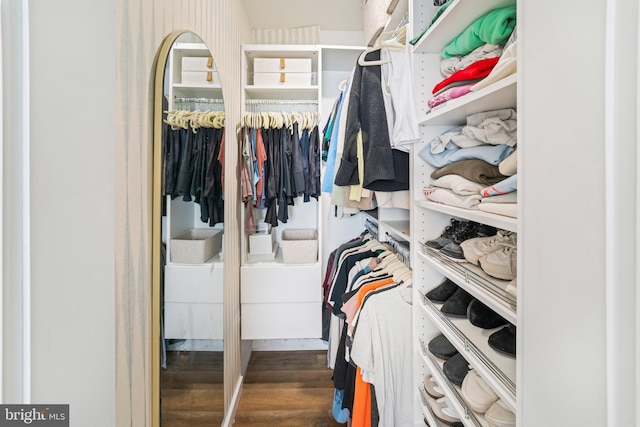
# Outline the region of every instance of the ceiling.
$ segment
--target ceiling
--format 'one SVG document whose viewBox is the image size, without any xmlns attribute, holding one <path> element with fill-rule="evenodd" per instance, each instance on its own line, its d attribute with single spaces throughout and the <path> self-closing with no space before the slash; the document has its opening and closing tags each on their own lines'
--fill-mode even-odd
<svg viewBox="0 0 640 427">
<path fill-rule="evenodd" d="M 244 0 L 245 7 L 252 28 L 266 29 L 289 28 L 312 26 L 319 25 L 321 31 L 363 31 L 362 12 L 362 0 Z"/>
</svg>

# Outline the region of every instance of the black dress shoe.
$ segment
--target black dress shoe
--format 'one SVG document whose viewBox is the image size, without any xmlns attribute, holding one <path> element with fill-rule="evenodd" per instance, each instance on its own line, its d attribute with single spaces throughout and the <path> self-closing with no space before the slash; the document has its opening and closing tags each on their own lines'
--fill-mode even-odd
<svg viewBox="0 0 640 427">
<path fill-rule="evenodd" d="M 498 352 L 512 357 L 516 357 L 516 327 L 512 324 L 510 324 L 495 332 L 489 336 L 488 343 L 491 348 Z"/>
<path fill-rule="evenodd" d="M 455 291 L 460 287 L 448 278 L 445 278 L 441 284 L 424 295 L 431 301 L 437 303 L 444 303 L 447 299 L 451 297 Z"/>
<path fill-rule="evenodd" d="M 468 363 L 459 352 L 444 362 L 443 369 L 444 374 L 448 378 L 450 382 L 456 385 L 461 386 L 465 376 L 466 376 L 470 369 Z"/>
<path fill-rule="evenodd" d="M 480 301 L 475 298 L 469 305 L 467 311 L 467 317 L 472 325 L 485 329 L 493 329 L 508 323 L 506 320 Z"/>
<path fill-rule="evenodd" d="M 438 358 L 446 360 L 457 353 L 457 350 L 442 333 L 431 340 L 428 345 L 428 348 L 431 353 Z"/>
<path fill-rule="evenodd" d="M 467 309 L 474 297 L 462 288 L 458 288 L 451 297 L 447 299 L 441 307 L 441 312 L 447 316 L 456 317 L 467 317 Z"/>
</svg>

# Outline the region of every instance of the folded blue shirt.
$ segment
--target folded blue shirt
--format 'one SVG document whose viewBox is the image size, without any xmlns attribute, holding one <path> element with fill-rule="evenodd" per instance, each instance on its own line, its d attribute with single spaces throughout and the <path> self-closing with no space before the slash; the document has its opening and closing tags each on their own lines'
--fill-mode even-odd
<svg viewBox="0 0 640 427">
<path fill-rule="evenodd" d="M 492 165 L 496 166 L 514 151 L 512 147 L 503 144 L 493 145 L 488 144 L 474 147 L 446 149 L 440 153 L 435 154 L 431 152 L 431 144 L 428 144 L 419 151 L 419 157 L 427 163 L 437 168 L 440 168 L 452 163 L 464 160 L 479 159 L 484 161 Z"/>
</svg>

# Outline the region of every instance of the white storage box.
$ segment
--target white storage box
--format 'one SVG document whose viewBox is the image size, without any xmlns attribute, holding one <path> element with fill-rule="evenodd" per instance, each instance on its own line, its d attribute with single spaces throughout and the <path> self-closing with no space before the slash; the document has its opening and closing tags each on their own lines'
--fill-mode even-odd
<svg viewBox="0 0 640 427">
<path fill-rule="evenodd" d="M 313 263 L 317 261 L 318 247 L 318 239 L 316 230 L 307 229 L 291 230 L 282 231 L 282 240 L 281 244 L 284 264 L 298 264 Z"/>
<path fill-rule="evenodd" d="M 312 64 L 310 58 L 255 58 L 253 63 L 254 69 L 254 73 L 270 73 L 274 72 L 279 73 L 283 72 L 286 73 L 312 73 Z"/>
<path fill-rule="evenodd" d="M 216 71 L 215 65 L 212 57 L 182 57 L 182 71 Z"/>
<path fill-rule="evenodd" d="M 182 72 L 181 83 L 189 85 L 220 85 L 220 80 L 217 71 L 187 71 L 183 70 Z"/>
<path fill-rule="evenodd" d="M 249 235 L 249 252 L 254 255 L 259 254 L 272 254 L 273 252 L 275 240 L 272 232 L 269 229 L 269 232 L 259 233 Z"/>
<path fill-rule="evenodd" d="M 220 252 L 223 231 L 219 229 L 192 229 L 176 237 L 171 239 L 171 261 L 177 263 L 187 263 L 191 264 L 204 263 Z"/>
<path fill-rule="evenodd" d="M 266 72 L 254 73 L 254 86 L 311 86 L 312 82 L 312 77 L 311 73 Z"/>
</svg>

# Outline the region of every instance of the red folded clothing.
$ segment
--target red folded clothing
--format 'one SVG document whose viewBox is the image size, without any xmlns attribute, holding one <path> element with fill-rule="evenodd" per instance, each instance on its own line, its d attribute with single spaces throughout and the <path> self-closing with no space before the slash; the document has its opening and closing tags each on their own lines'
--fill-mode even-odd
<svg viewBox="0 0 640 427">
<path fill-rule="evenodd" d="M 501 57 L 495 57 L 493 58 L 482 59 L 473 63 L 467 67 L 452 74 L 452 75 L 440 82 L 433 88 L 432 93 L 434 94 L 453 82 L 467 80 L 482 79 L 488 75 L 494 67 L 500 58 Z"/>
</svg>

